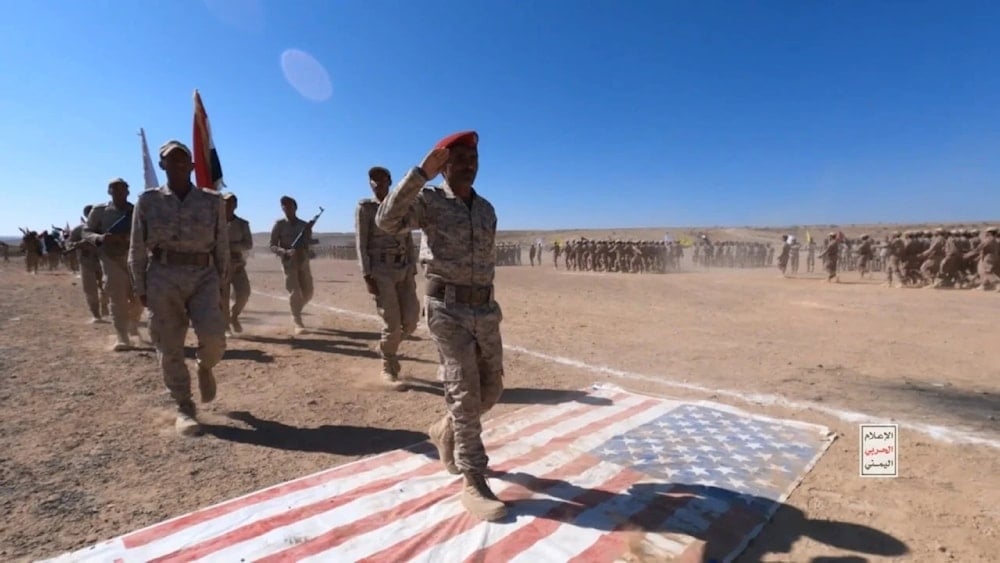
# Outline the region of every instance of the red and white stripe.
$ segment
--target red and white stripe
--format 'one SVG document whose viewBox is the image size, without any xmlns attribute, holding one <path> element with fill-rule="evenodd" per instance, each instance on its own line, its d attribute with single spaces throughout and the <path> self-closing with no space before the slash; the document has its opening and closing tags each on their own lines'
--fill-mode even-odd
<svg viewBox="0 0 1000 563">
<path fill-rule="evenodd" d="M 209 507 L 50 561 L 358 561 L 613 561 L 625 551 L 628 533 L 623 522 L 610 522 L 608 514 L 647 522 L 654 528 L 687 501 L 679 498 L 676 507 L 645 507 L 624 494 L 632 484 L 654 482 L 641 473 L 586 453 L 610 438 L 665 414 L 679 403 L 611 390 L 600 390 L 591 395 L 611 398 L 611 405 L 599 406 L 571 402 L 550 406 L 536 405 L 487 422 L 483 435 L 494 473 L 490 483 L 499 498 L 512 502 L 513 521 L 489 524 L 472 518 L 460 504 L 461 478 L 446 473 L 439 461 L 422 454 L 433 450 L 426 442 L 418 452 L 399 450 L 354 462 Z M 682 534 L 660 534 L 651 540 L 664 552 L 679 556 L 694 540 Z"/>
</svg>

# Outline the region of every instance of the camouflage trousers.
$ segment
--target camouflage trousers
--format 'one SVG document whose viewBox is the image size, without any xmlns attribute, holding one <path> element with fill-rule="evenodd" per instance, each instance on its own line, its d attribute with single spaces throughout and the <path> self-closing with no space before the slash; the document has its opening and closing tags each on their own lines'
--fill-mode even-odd
<svg viewBox="0 0 1000 563">
<path fill-rule="evenodd" d="M 40 255 L 28 252 L 25 256 L 25 261 L 26 271 L 29 273 L 37 273 L 37 272 L 41 258 Z"/>
<path fill-rule="evenodd" d="M 499 325 L 502 319 L 502 311 L 495 301 L 479 308 L 428 297 L 426 308 L 428 327 L 442 362 L 439 371 L 443 384 L 446 405 L 453 424 L 455 439 L 455 460 L 459 470 L 481 474 L 485 472 L 489 461 L 481 436 L 481 417 L 497 403 L 503 391 L 503 349 Z"/>
<path fill-rule="evenodd" d="M 147 303 L 150 313 L 150 335 L 156 349 L 165 384 L 175 401 L 179 403 L 191 400 L 191 377 L 185 362 L 184 345 L 189 325 L 193 327 L 198 339 L 197 358 L 199 364 L 211 368 L 221 362 L 226 346 L 224 317 L 220 304 L 220 285 L 218 275 L 214 267 L 171 266 L 152 262 L 147 273 Z"/>
<path fill-rule="evenodd" d="M 116 333 L 123 336 L 128 334 L 137 327 L 143 311 L 141 303 L 134 294 L 126 256 L 110 256 L 102 253 L 100 259 L 106 281 L 105 290 L 108 295 L 110 303 L 110 309 Z"/>
<path fill-rule="evenodd" d="M 824 261 L 824 267 L 828 276 L 828 279 L 832 279 L 837 276 L 837 272 L 838 260 L 836 257 L 825 257 L 823 263 Z"/>
<path fill-rule="evenodd" d="M 109 302 L 109 298 L 107 293 L 104 288 L 103 279 L 103 273 L 99 262 L 97 258 L 87 258 L 80 260 L 81 284 L 89 310 L 94 318 L 98 318 L 102 317 L 102 311 L 107 310 Z"/>
<path fill-rule="evenodd" d="M 985 287 L 989 287 L 990 284 L 995 284 L 1000 283 L 1000 276 L 997 275 L 997 266 L 999 261 L 992 256 L 988 255 L 981 258 L 977 264 L 977 272 L 981 283 Z"/>
<path fill-rule="evenodd" d="M 244 264 L 234 266 L 227 282 L 222 285 L 221 297 L 225 323 L 228 326 L 233 318 L 237 318 L 249 301 L 251 290 L 250 282 Z"/>
<path fill-rule="evenodd" d="M 289 303 L 292 314 L 297 318 L 301 315 L 304 306 L 310 302 L 313 296 L 314 288 L 309 259 L 294 257 L 282 261 L 286 289 L 289 293 Z"/>
<path fill-rule="evenodd" d="M 869 266 L 870 258 L 866 256 L 859 256 L 857 266 L 858 270 L 862 275 L 869 272 Z"/>
<path fill-rule="evenodd" d="M 419 321 L 421 305 L 416 293 L 415 270 L 410 266 L 393 268 L 387 267 L 374 267 L 371 274 L 377 286 L 378 295 L 374 297 L 378 314 L 383 321 L 380 343 L 380 352 L 383 363 L 383 369 L 394 375 L 398 375 L 400 368 L 397 352 L 403 337 L 412 334 L 415 330 Z"/>
</svg>

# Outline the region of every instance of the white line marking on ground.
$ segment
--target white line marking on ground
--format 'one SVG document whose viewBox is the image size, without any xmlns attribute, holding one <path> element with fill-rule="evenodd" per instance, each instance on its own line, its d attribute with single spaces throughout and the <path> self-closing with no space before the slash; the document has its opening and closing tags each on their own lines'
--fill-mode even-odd
<svg viewBox="0 0 1000 563">
<path fill-rule="evenodd" d="M 976 432 L 943 426 L 908 421 L 834 408 L 811 401 L 795 401 L 779 395 L 748 393 L 724 389 L 716 389 L 669 379 L 665 376 L 652 376 L 599 365 L 595 365 L 565 357 L 552 355 L 515 345 L 505 344 L 506 349 L 550 362 L 620 379 L 640 381 L 676 388 L 721 396 L 759 405 L 784 407 L 799 410 L 812 410 L 832 416 L 849 423 L 895 423 L 901 426 L 927 435 L 934 439 L 947 443 L 969 444 L 982 445 L 1000 449 L 1000 440 L 993 439 Z M 368 314 L 317 303 L 310 303 L 309 305 L 336 313 L 372 321 L 380 322 L 380 318 L 373 314 Z M 256 294 L 273 299 L 287 302 L 287 297 L 275 295 L 253 290 Z"/>
</svg>

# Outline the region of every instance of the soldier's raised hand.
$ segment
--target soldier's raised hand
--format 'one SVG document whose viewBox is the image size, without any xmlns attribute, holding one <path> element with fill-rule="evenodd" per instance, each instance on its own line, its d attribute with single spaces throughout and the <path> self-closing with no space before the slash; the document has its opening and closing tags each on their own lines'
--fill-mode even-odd
<svg viewBox="0 0 1000 563">
<path fill-rule="evenodd" d="M 441 172 L 449 157 L 449 150 L 446 148 L 434 148 L 424 158 L 420 166 L 426 175 L 427 179 L 430 180 L 436 177 Z"/>
</svg>

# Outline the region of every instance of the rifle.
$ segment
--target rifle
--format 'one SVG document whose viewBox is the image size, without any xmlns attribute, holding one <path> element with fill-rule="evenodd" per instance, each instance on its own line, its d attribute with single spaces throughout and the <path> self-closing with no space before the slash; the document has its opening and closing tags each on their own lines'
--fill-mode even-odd
<svg viewBox="0 0 1000 563">
<path fill-rule="evenodd" d="M 324 209 L 321 205 L 319 208 L 320 210 L 318 214 L 314 216 L 296 237 L 293 241 L 290 247 L 292 249 L 298 249 L 298 245 L 307 230 L 314 226 L 317 221 L 324 211 Z"/>
<path fill-rule="evenodd" d="M 131 216 L 132 214 L 130 210 L 124 214 L 109 227 L 106 234 L 119 234 L 125 229 L 121 228 L 117 228 L 128 218 L 127 227 L 130 228 L 131 226 Z"/>
</svg>

